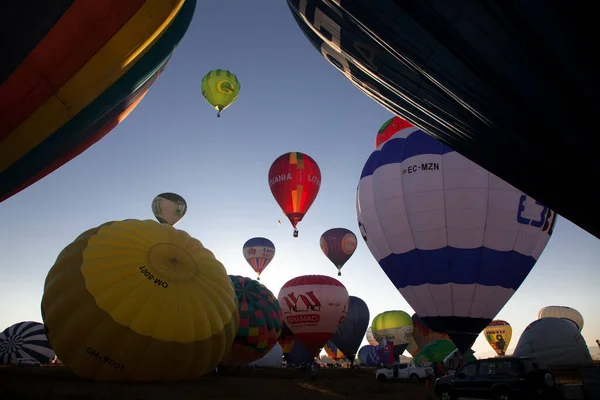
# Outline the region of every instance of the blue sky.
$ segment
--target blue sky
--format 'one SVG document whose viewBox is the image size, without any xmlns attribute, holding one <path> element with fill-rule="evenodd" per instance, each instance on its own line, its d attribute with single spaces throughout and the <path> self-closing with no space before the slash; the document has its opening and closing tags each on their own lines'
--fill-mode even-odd
<svg viewBox="0 0 600 400">
<path fill-rule="evenodd" d="M 188 213 L 176 226 L 202 241 L 225 266 L 230 274 L 255 275 L 242 256 L 242 243 L 254 236 L 264 236 L 276 243 L 276 256 L 260 279 L 276 296 L 285 281 L 302 274 L 325 274 L 336 277 L 336 269 L 322 253 L 318 244 L 321 233 L 332 227 L 347 227 L 359 237 L 358 250 L 343 268 L 341 280 L 351 294 L 362 298 L 369 305 L 371 318 L 387 309 L 413 311 L 391 284 L 360 238 L 356 220 L 355 193 L 362 167 L 374 148 L 374 137 L 381 124 L 392 115 L 352 85 L 311 46 L 294 21 L 285 2 L 211 1 L 200 1 L 191 26 L 167 68 L 135 111 L 105 138 L 48 177 L 0 204 L 0 249 L 4 276 L 0 299 L 0 329 L 23 320 L 41 321 L 40 304 L 45 276 L 61 250 L 85 230 L 110 220 L 153 218 L 150 206 L 154 196 L 162 192 L 176 192 L 188 200 Z M 561 217 L 548 246 L 530 275 L 496 318 L 508 320 L 515 332 L 509 351 L 513 350 L 524 327 L 537 317 L 537 311 L 545 305 L 567 305 L 578 309 L 585 317 L 584 337 L 591 347 L 600 336 L 600 321 L 596 318 L 598 305 L 600 241 Z M 287 151 L 303 151 L 315 159 L 322 170 L 322 185 L 317 199 L 299 226 L 299 238 L 292 238 L 292 228 L 270 193 L 266 173 L 274 159 Z M 219 119 L 201 95 L 200 82 L 204 73 L 217 68 L 230 69 L 241 81 L 240 97 Z M 481 335 L 474 346 L 478 356 L 493 352 Z"/>
</svg>

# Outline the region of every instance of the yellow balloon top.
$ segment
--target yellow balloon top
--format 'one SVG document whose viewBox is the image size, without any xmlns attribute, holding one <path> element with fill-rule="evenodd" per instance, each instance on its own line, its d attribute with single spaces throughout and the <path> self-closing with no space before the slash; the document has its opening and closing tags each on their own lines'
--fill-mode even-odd
<svg viewBox="0 0 600 400">
<path fill-rule="evenodd" d="M 62 251 L 47 277 L 42 302 L 42 311 L 50 342 L 59 358 L 78 375 L 97 379 L 162 380 L 194 379 L 213 369 L 230 348 L 238 326 L 237 301 L 230 278 L 222 264 L 198 241 L 185 232 L 168 225 L 149 220 L 128 220 L 108 223 L 84 233 Z M 113 368 L 104 361 L 107 356 L 113 361 Z M 100 353 L 100 359 L 90 353 Z M 115 362 L 124 368 L 114 368 Z"/>
</svg>

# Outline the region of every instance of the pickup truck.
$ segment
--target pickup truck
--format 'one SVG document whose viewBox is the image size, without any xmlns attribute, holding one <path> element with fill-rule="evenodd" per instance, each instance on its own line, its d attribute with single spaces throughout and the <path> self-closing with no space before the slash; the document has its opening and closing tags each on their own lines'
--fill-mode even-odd
<svg viewBox="0 0 600 400">
<path fill-rule="evenodd" d="M 381 382 L 384 382 L 390 380 L 409 380 L 412 382 L 417 382 L 420 380 L 434 377 L 433 369 L 430 367 L 420 367 L 412 363 L 398 363 L 391 366 L 376 370 L 376 379 Z"/>
</svg>

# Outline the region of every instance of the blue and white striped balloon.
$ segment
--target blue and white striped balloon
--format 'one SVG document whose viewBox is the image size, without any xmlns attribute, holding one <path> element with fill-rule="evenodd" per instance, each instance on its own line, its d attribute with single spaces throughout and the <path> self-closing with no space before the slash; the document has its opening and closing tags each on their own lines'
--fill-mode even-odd
<svg viewBox="0 0 600 400">
<path fill-rule="evenodd" d="M 358 224 L 369 249 L 395 287 L 432 330 L 448 333 L 459 350 L 466 351 L 474 342 L 478 334 L 490 323 L 519 287 L 533 267 L 549 240 L 556 218 L 554 212 L 415 127 L 410 127 L 400 131 L 373 152 L 364 166 L 358 187 L 356 200 Z"/>
<path fill-rule="evenodd" d="M 47 364 L 54 359 L 55 354 L 48 342 L 46 334 L 44 329 L 44 325 L 38 322 L 28 321 L 23 321 L 10 326 L 0 333 L 0 364 L 9 364 L 13 359 L 26 358 L 34 358 L 43 364 Z"/>
</svg>

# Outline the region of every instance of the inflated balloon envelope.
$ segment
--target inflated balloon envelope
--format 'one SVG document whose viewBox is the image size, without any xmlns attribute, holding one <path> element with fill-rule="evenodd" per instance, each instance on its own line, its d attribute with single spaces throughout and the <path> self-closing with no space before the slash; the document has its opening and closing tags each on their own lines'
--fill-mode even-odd
<svg viewBox="0 0 600 400">
<path fill-rule="evenodd" d="M 149 220 L 131 220 L 107 222 L 83 233 L 61 252 L 46 278 L 41 308 L 49 342 L 59 358 L 79 377 L 99 380 L 128 381 L 170 381 L 195 379 L 211 371 L 230 349 L 238 327 L 238 304 L 231 280 L 223 266 L 202 243 L 185 232 L 168 225 Z"/>
<path fill-rule="evenodd" d="M 490 323 L 519 287 L 533 267 L 550 239 L 557 215 L 544 205 L 485 170 L 417 128 L 409 127 L 399 131 L 373 151 L 364 166 L 357 191 L 356 205 L 358 224 L 368 248 L 390 280 L 418 315 L 433 331 L 447 333 L 462 353 L 470 348 L 481 331 Z"/>
</svg>

